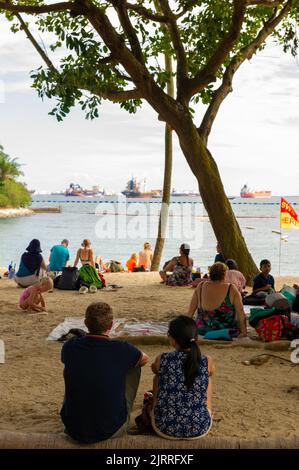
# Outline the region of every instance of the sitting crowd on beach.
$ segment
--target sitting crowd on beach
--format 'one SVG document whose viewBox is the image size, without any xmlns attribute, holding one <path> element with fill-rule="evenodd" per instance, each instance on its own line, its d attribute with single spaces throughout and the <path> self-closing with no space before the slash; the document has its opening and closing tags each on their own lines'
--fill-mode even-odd
<svg viewBox="0 0 299 470">
<path fill-rule="evenodd" d="M 152 432 L 165 439 L 197 439 L 207 434 L 212 427 L 212 377 L 216 370 L 212 358 L 201 353 L 198 341 L 199 336 L 209 340 L 240 338 L 247 338 L 247 326 L 244 304 L 246 280 L 233 258 L 225 260 L 219 243 L 214 262 L 205 275 L 194 269 L 194 263 L 190 255 L 190 247 L 186 242 L 179 246 L 179 255 L 166 262 L 160 273 L 161 283 L 168 287 L 193 287 L 194 291 L 185 314 L 174 318 L 169 322 L 168 335 L 171 351 L 160 353 L 152 363 L 153 380 L 152 389 L 145 392 L 144 404 L 140 414 L 135 420 L 139 432 Z M 94 302 L 88 306 L 85 315 L 85 325 L 89 333 L 74 337 L 63 344 L 61 358 L 64 368 L 65 395 L 60 414 L 67 434 L 76 441 L 89 444 L 126 434 L 130 423 L 130 415 L 140 382 L 141 368 L 148 363 L 149 357 L 135 346 L 126 341 L 115 340 L 109 336 L 113 325 L 113 314 L 111 306 L 104 302 Z M 22 310 L 43 313 L 47 312 L 44 294 L 53 290 L 53 273 L 60 273 L 70 264 L 69 243 L 65 238 L 60 244 L 52 246 L 48 266 L 43 258 L 39 240 L 33 239 L 21 257 L 20 265 L 15 277 L 16 283 L 23 288 L 18 304 Z M 260 263 L 260 273 L 254 277 L 251 297 L 259 301 L 275 291 L 275 282 L 271 273 L 271 262 L 264 258 Z M 105 267 L 101 257 L 95 257 L 89 240 L 85 239 L 76 254 L 73 269 L 81 263 L 81 269 L 90 268 L 98 273 Z M 133 253 L 127 263 L 128 271 L 149 271 L 153 257 L 150 245 L 147 241 L 139 254 Z"/>
</svg>

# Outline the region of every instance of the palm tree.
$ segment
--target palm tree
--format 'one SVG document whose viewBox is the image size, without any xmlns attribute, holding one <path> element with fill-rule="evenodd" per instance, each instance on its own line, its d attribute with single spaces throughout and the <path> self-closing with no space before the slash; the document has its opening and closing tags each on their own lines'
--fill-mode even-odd
<svg viewBox="0 0 299 470">
<path fill-rule="evenodd" d="M 0 182 L 3 182 L 2 183 L 6 180 L 11 179 L 15 179 L 24 174 L 21 170 L 21 164 L 17 162 L 18 158 L 12 158 L 4 152 L 3 146 L 1 144 L 0 146 Z"/>
</svg>

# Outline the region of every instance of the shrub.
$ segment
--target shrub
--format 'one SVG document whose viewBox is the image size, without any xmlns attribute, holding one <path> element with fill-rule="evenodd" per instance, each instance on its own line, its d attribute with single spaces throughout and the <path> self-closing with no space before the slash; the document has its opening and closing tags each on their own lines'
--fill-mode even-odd
<svg viewBox="0 0 299 470">
<path fill-rule="evenodd" d="M 14 207 L 12 208 L 21 207 L 25 207 L 31 204 L 31 196 L 26 187 L 22 183 L 11 180 L 6 180 L 0 183 L 0 207 Z"/>
</svg>

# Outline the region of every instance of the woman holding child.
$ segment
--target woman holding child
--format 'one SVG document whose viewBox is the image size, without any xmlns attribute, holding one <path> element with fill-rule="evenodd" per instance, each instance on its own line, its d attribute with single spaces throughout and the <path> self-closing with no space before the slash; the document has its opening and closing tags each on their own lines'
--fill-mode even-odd
<svg viewBox="0 0 299 470">
<path fill-rule="evenodd" d="M 218 262 L 211 266 L 209 271 L 210 279 L 206 282 L 199 285 L 193 295 L 190 305 L 188 315 L 192 317 L 197 310 L 197 317 L 196 321 L 199 335 L 204 335 L 211 331 L 222 330 L 234 330 L 240 336 L 247 336 L 246 321 L 241 295 L 235 285 L 227 283 L 225 279 L 227 267 L 224 263 Z"/>
<path fill-rule="evenodd" d="M 47 269 L 46 264 L 41 254 L 42 250 L 41 249 L 40 241 L 36 239 L 33 239 L 26 248 L 26 252 L 22 254 L 20 262 L 19 269 L 14 278 L 16 283 L 21 287 L 28 287 L 33 285 L 39 282 L 44 275 Z"/>
</svg>

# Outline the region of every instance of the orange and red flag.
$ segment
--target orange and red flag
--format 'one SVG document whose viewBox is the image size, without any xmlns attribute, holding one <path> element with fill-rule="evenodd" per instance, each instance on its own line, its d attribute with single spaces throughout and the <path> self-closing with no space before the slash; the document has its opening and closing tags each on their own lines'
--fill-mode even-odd
<svg viewBox="0 0 299 470">
<path fill-rule="evenodd" d="M 299 229 L 299 218 L 292 205 L 285 200 L 287 199 L 281 198 L 280 222 L 281 229 Z"/>
</svg>

